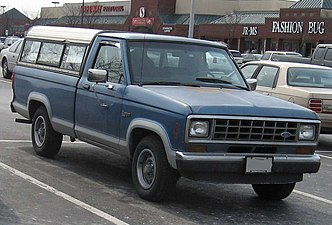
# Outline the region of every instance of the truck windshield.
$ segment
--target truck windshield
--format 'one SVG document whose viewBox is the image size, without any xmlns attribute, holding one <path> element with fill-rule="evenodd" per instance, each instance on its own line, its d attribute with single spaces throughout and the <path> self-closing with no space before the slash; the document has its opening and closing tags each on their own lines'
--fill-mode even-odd
<svg viewBox="0 0 332 225">
<path fill-rule="evenodd" d="M 129 55 L 131 78 L 133 84 L 151 85 L 152 84 L 169 84 L 173 83 L 186 85 L 209 86 L 222 86 L 247 88 L 246 83 L 234 63 L 230 58 L 225 49 L 209 46 L 205 46 L 164 42 L 129 42 Z M 215 82 L 216 79 L 224 81 L 225 82 Z M 203 78 L 213 78 L 212 80 Z"/>
</svg>

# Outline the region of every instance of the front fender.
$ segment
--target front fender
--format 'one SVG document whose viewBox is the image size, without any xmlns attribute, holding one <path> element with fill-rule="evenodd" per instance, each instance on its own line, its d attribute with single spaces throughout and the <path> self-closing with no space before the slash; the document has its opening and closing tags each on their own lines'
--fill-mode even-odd
<svg viewBox="0 0 332 225">
<path fill-rule="evenodd" d="M 163 126 L 163 125 L 155 121 L 150 120 L 142 118 L 139 118 L 135 119 L 130 123 L 127 131 L 126 138 L 128 146 L 127 146 L 129 150 L 129 142 L 132 131 L 137 128 L 143 129 L 156 133 L 161 139 L 163 143 L 168 161 L 172 168 L 177 169 L 176 162 L 176 151 L 172 149 L 171 142 L 166 130 Z"/>
</svg>

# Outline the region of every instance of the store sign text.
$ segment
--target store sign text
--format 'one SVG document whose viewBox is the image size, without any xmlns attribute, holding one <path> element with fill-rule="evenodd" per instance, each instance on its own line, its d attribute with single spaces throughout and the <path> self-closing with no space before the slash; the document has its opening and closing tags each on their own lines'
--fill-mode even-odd
<svg viewBox="0 0 332 225">
<path fill-rule="evenodd" d="M 324 34 L 325 32 L 325 22 L 309 22 L 308 33 L 311 34 Z"/>
<path fill-rule="evenodd" d="M 140 18 L 144 18 L 146 14 L 145 9 L 145 7 L 140 7 L 139 12 L 139 16 Z"/>
<path fill-rule="evenodd" d="M 154 22 L 154 18 L 142 18 L 138 17 L 136 18 L 132 18 L 132 25 L 135 26 L 151 27 L 153 26 Z"/>
<path fill-rule="evenodd" d="M 243 27 L 243 30 L 242 35 L 245 36 L 256 36 L 258 33 L 258 28 L 256 27 Z"/>
<path fill-rule="evenodd" d="M 162 27 L 162 30 L 166 33 L 170 33 L 173 29 L 173 27 Z"/>
<path fill-rule="evenodd" d="M 125 10 L 124 7 L 125 6 L 111 6 L 93 5 L 89 5 L 85 6 L 81 6 L 81 12 L 93 14 L 97 13 L 108 12 L 123 12 Z"/>
<path fill-rule="evenodd" d="M 281 21 L 273 21 L 272 26 L 272 32 L 275 33 L 281 33 L 298 34 L 303 33 L 304 23 L 302 22 Z M 325 32 L 325 22 L 308 22 L 308 34 L 324 34 Z"/>
</svg>

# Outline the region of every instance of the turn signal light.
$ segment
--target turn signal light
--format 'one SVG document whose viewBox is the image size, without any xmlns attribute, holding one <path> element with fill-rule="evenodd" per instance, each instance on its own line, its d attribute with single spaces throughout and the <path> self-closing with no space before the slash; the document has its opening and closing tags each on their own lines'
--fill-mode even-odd
<svg viewBox="0 0 332 225">
<path fill-rule="evenodd" d="M 191 146 L 190 145 L 187 149 L 187 152 L 207 152 L 207 146 L 195 145 Z"/>
<path fill-rule="evenodd" d="M 320 99 L 309 99 L 309 101 L 308 108 L 313 111 L 318 113 L 322 112 L 322 100 Z"/>
<path fill-rule="evenodd" d="M 313 152 L 313 149 L 310 148 L 300 147 L 296 149 L 296 154 L 313 154 L 314 150 Z"/>
</svg>

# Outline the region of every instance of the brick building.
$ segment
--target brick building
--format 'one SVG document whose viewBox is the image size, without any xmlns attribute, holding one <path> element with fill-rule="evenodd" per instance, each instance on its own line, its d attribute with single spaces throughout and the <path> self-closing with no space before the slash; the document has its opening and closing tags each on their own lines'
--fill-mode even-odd
<svg viewBox="0 0 332 225">
<path fill-rule="evenodd" d="M 203 1 L 196 1 L 196 7 L 194 37 L 198 38 L 225 42 L 229 44 L 230 48 L 238 49 L 242 52 L 252 51 L 263 52 L 267 50 L 288 50 L 297 51 L 309 56 L 318 43 L 332 43 L 332 0 L 301 0 L 297 2 L 284 0 L 242 0 L 236 1 L 207 0 Z M 47 7 L 41 9 L 41 18 L 34 24 L 66 26 L 74 26 L 142 32 L 187 36 L 188 30 L 190 7 L 190 0 L 114 0 L 109 2 L 97 2 L 89 3 L 85 2 L 84 6 L 80 3 L 68 3 L 61 7 Z"/>
<path fill-rule="evenodd" d="M 17 9 L 13 8 L 0 15 L 0 35 L 3 36 L 10 36 L 14 35 L 15 36 L 24 36 L 24 34 L 29 25 L 30 21 L 30 19 L 19 11 Z"/>
</svg>

